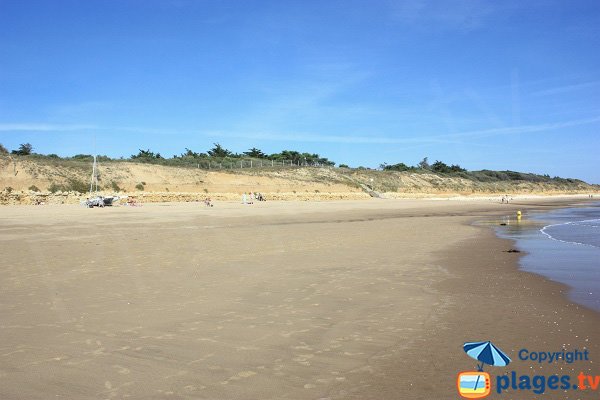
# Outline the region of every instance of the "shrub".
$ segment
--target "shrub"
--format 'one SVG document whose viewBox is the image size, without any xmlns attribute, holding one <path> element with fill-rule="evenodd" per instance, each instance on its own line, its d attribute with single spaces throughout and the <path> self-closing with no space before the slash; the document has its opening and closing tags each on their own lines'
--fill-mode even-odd
<svg viewBox="0 0 600 400">
<path fill-rule="evenodd" d="M 120 188 L 116 181 L 111 181 L 111 188 L 113 191 L 118 192 L 122 191 L 122 188 Z"/>
<path fill-rule="evenodd" d="M 63 185 L 59 185 L 53 182 L 52 182 L 48 188 L 48 191 L 52 193 L 55 193 L 59 191 L 62 191 L 64 186 Z"/>
<path fill-rule="evenodd" d="M 382 165 L 383 169 L 386 170 L 401 171 L 399 172 L 408 171 L 414 169 L 413 167 L 409 167 L 409 166 L 401 162 L 400 163 L 392 165 Z"/>
<path fill-rule="evenodd" d="M 138 154 L 136 155 L 131 155 L 130 159 L 144 162 L 154 160 L 160 160 L 164 158 L 159 154 L 161 153 L 155 153 L 149 150 L 144 150 L 140 149 Z"/>
<path fill-rule="evenodd" d="M 14 150 L 13 149 L 12 154 L 19 155 L 29 155 L 31 154 L 33 150 L 33 146 L 29 143 L 25 143 L 20 145 L 18 150 Z"/>
<path fill-rule="evenodd" d="M 85 193 L 89 190 L 89 186 L 84 182 L 80 180 L 76 179 L 69 179 L 68 181 L 68 185 L 67 187 L 68 191 L 73 191 L 81 193 Z"/>
<path fill-rule="evenodd" d="M 28 189 L 31 191 L 38 192 L 40 192 L 40 189 L 35 185 L 31 185 Z"/>
<path fill-rule="evenodd" d="M 8 149 L 1 144 L 0 145 L 0 154 L 7 154 L 9 153 Z"/>
<path fill-rule="evenodd" d="M 428 157 L 424 157 L 424 159 L 418 163 L 418 167 L 421 169 L 425 170 L 429 170 L 430 169 L 430 165 L 428 161 Z"/>
<path fill-rule="evenodd" d="M 434 172 L 443 173 L 449 173 L 466 172 L 466 170 L 458 165 L 459 164 L 454 164 L 450 166 L 449 166 L 443 162 L 438 160 L 436 160 L 436 162 L 430 166 L 431 168 Z"/>
<path fill-rule="evenodd" d="M 80 160 L 86 160 L 93 159 L 93 156 L 89 154 L 77 154 L 73 156 L 72 155 L 71 159 Z"/>
<path fill-rule="evenodd" d="M 138 184 L 134 187 L 138 190 L 143 191 L 144 189 L 144 185 L 141 183 Z"/>
<path fill-rule="evenodd" d="M 55 193 L 59 191 L 67 192 L 68 191 L 73 191 L 81 193 L 86 193 L 89 189 L 86 183 L 77 179 L 71 179 L 68 180 L 66 184 L 57 184 L 52 182 L 48 189 L 51 193 Z"/>
</svg>

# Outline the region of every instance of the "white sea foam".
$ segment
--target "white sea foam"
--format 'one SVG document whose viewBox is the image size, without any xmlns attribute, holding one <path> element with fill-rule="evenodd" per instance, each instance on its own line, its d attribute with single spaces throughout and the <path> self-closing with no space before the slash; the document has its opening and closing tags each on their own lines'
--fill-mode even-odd
<svg viewBox="0 0 600 400">
<path fill-rule="evenodd" d="M 598 248 L 598 246 L 590 243 L 585 243 L 560 239 L 555 237 L 551 234 L 546 231 L 550 228 L 565 226 L 582 226 L 594 228 L 599 228 L 600 219 L 590 219 L 588 220 L 576 221 L 572 221 L 556 224 L 551 224 L 547 225 L 540 229 L 541 233 L 550 239 L 553 240 L 564 243 L 593 247 Z"/>
<path fill-rule="evenodd" d="M 535 221 L 546 221 L 543 229 L 533 224 L 502 230 L 507 236 L 517 240 L 517 248 L 529 254 L 520 259 L 521 267 L 525 270 L 543 275 L 550 279 L 570 286 L 569 297 L 574 301 L 600 312 L 600 228 L 600 202 L 597 206 L 582 208 L 573 208 L 556 210 L 531 218 Z"/>
</svg>

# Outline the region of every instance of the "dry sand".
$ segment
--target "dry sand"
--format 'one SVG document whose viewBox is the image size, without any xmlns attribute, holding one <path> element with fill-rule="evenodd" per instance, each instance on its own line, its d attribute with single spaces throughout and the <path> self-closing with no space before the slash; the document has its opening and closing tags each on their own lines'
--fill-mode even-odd
<svg viewBox="0 0 600 400">
<path fill-rule="evenodd" d="M 460 348 L 465 341 L 490 339 L 515 358 L 520 347 L 546 351 L 589 348 L 591 359 L 599 361 L 599 316 L 564 299 L 565 287 L 517 270 L 518 254 L 506 253 L 512 242 L 495 238 L 490 228 L 471 225 L 475 219 L 492 220 L 536 205 L 513 204 L 509 206 L 487 201 L 376 200 L 337 202 L 269 202 L 246 206 L 231 201 L 207 208 L 196 203 L 89 209 L 73 206 L 12 206 L 0 208 L 0 399 L 115 399 L 456 399 L 456 372 L 472 369 L 476 364 Z M 597 363 L 547 366 L 513 362 L 518 373 L 541 374 L 586 372 Z M 547 392 L 544 398 L 598 398 L 598 394 Z M 533 393 L 512 393 L 493 398 L 534 398 Z M 549 206 L 536 200 L 537 207 Z"/>
</svg>

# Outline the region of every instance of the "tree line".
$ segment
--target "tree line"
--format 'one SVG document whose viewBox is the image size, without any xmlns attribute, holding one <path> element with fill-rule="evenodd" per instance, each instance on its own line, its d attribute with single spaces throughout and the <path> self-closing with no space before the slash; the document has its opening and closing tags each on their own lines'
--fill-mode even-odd
<svg viewBox="0 0 600 400">
<path fill-rule="evenodd" d="M 9 153 L 19 155 L 28 155 L 32 154 L 33 150 L 33 146 L 29 143 L 24 143 L 26 144 L 21 144 L 18 149 L 13 150 Z M 1 144 L 0 143 L 0 154 L 8 154 L 9 152 L 7 148 Z"/>
<path fill-rule="evenodd" d="M 235 153 L 227 149 L 218 143 L 213 143 L 213 147 L 205 152 L 196 152 L 186 147 L 183 153 L 173 156 L 171 160 L 194 162 L 211 160 L 218 161 L 229 159 L 240 159 L 249 158 L 262 160 L 285 161 L 291 162 L 295 165 L 310 165 L 335 166 L 335 162 L 331 161 L 327 158 L 314 153 L 301 152 L 290 150 L 284 150 L 278 153 L 268 154 L 255 147 L 241 153 Z M 390 164 L 384 163 L 380 165 L 380 169 L 386 171 L 408 171 L 427 170 L 440 173 L 467 172 L 465 169 L 456 164 L 448 165 L 441 161 L 437 160 L 430 165 L 427 156 L 415 166 L 409 166 L 404 163 Z M 168 157 L 164 157 L 158 152 L 154 152 L 149 149 L 139 149 L 138 153 L 131 155 L 129 159 L 141 162 L 157 162 L 161 160 L 168 161 Z M 11 154 L 20 155 L 33 155 L 33 146 L 29 143 L 20 144 L 18 149 L 12 150 Z M 93 157 L 88 154 L 77 154 L 71 159 L 84 159 Z M 0 143 L 0 153 L 8 154 L 8 150 Z M 47 157 L 54 158 L 61 158 L 54 154 L 48 154 Z M 106 156 L 100 156 L 100 160 L 111 160 Z M 351 168 L 346 164 L 339 164 L 343 168 Z"/>
<path fill-rule="evenodd" d="M 277 161 L 281 160 L 290 161 L 297 165 L 311 165 L 334 166 L 335 162 L 331 161 L 327 158 L 314 153 L 299 152 L 292 150 L 284 150 L 278 153 L 268 154 L 259 149 L 254 147 L 245 152 L 239 153 L 235 153 L 225 148 L 218 143 L 214 143 L 212 148 L 205 152 L 196 152 L 186 147 L 184 152 L 179 155 L 173 155 L 172 159 L 178 160 L 199 161 L 211 159 L 221 161 L 225 159 L 241 159 L 248 158 L 264 160 L 272 160 Z M 150 149 L 144 150 L 140 149 L 138 153 L 130 156 L 131 160 L 148 161 L 154 159 L 162 159 L 161 153 L 153 153 Z"/>
<path fill-rule="evenodd" d="M 428 157 L 426 157 L 415 166 L 409 166 L 401 162 L 396 164 L 390 165 L 386 163 L 380 165 L 380 169 L 384 170 L 393 171 L 409 171 L 426 170 L 435 172 L 440 173 L 449 173 L 466 172 L 468 171 L 457 164 L 448 165 L 442 161 L 436 160 L 433 164 L 429 164 Z"/>
<path fill-rule="evenodd" d="M 254 159 L 274 161 L 284 161 L 293 163 L 295 165 L 304 165 L 335 166 L 335 163 L 327 158 L 315 153 L 300 152 L 292 150 L 284 150 L 278 153 L 267 154 L 258 148 L 254 147 L 245 152 L 239 153 L 235 153 L 224 147 L 218 143 L 214 143 L 212 148 L 204 152 L 196 152 L 188 148 L 182 153 L 178 155 L 174 155 L 170 158 L 162 155 L 149 149 L 139 149 L 138 153 L 130 156 L 130 160 L 141 162 L 157 163 L 173 161 L 177 164 L 210 161 L 219 162 L 238 159 Z M 21 155 L 36 155 L 33 151 L 33 146 L 29 143 L 25 143 L 20 145 L 18 149 L 12 150 L 10 154 Z M 85 159 L 93 157 L 91 154 L 78 154 L 71 157 L 66 157 L 72 159 Z M 0 154 L 8 154 L 10 152 L 0 143 Z M 111 160 L 111 158 L 106 156 L 99 156 L 99 160 Z M 45 157 L 56 158 L 60 158 L 57 154 L 49 154 Z"/>
</svg>

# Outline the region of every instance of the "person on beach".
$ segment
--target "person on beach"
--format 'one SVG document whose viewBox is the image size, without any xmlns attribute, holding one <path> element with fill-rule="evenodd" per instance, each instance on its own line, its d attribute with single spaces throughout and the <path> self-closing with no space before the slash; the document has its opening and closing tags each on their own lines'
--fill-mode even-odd
<svg viewBox="0 0 600 400">
<path fill-rule="evenodd" d="M 255 197 L 254 193 L 252 192 L 250 192 L 250 204 L 253 204 Z"/>
<path fill-rule="evenodd" d="M 247 195 L 245 191 L 242 196 L 242 204 L 246 205 L 247 203 Z"/>
</svg>

